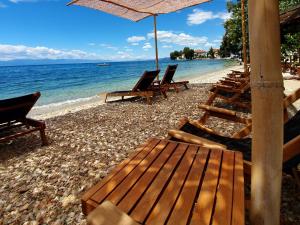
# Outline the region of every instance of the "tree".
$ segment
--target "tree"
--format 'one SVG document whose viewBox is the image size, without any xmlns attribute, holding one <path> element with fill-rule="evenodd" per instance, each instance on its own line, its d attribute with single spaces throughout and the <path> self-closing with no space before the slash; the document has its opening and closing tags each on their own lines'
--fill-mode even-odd
<svg viewBox="0 0 300 225">
<path fill-rule="evenodd" d="M 170 53 L 170 58 L 171 60 L 175 60 L 176 59 L 182 55 L 182 54 L 181 50 L 180 52 L 176 51 Z"/>
<path fill-rule="evenodd" d="M 209 58 L 214 59 L 215 58 L 215 54 L 213 48 L 211 47 L 208 52 L 207 54 Z"/>
<path fill-rule="evenodd" d="M 191 60 L 193 59 L 194 55 L 194 50 L 189 48 L 190 47 L 185 47 L 183 50 L 183 54 L 184 54 L 186 59 Z"/>
<path fill-rule="evenodd" d="M 240 1 L 235 2 L 231 1 L 227 3 L 227 11 L 231 14 L 231 18 L 224 23 L 225 33 L 223 37 L 222 42 L 220 48 L 220 53 L 221 57 L 229 57 L 231 54 L 238 55 L 242 52 L 242 26 L 241 9 L 241 5 Z M 299 32 L 292 34 L 286 30 L 281 30 L 282 53 L 284 56 L 288 52 L 297 52 L 297 44 L 291 44 L 298 38 L 299 41 Z M 281 13 L 282 12 L 300 4 L 300 0 L 279 0 L 279 5 Z M 247 37 L 249 37 L 248 28 L 247 26 L 248 22 L 248 12 L 247 14 L 248 8 L 248 2 L 249 1 L 245 0 L 245 13 L 246 31 Z M 247 50 L 249 53 L 249 42 L 246 43 Z"/>
</svg>

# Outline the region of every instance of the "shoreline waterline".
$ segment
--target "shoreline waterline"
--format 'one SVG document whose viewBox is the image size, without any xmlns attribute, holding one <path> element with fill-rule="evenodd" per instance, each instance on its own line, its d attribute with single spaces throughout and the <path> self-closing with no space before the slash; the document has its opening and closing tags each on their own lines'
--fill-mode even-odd
<svg viewBox="0 0 300 225">
<path fill-rule="evenodd" d="M 35 106 L 30 112 L 29 116 L 38 119 L 47 119 L 55 117 L 64 115 L 70 113 L 74 113 L 83 110 L 96 107 L 105 104 L 104 101 L 106 92 L 103 92 L 96 95 L 90 97 L 80 98 L 74 100 L 70 100 L 62 102 L 54 103 L 49 104 L 40 106 Z M 174 79 L 179 81 L 184 80 L 189 80 L 190 84 L 205 83 L 214 83 L 232 71 L 230 70 L 241 70 L 244 68 L 239 65 L 232 65 L 234 66 L 229 66 L 225 68 L 217 70 L 213 72 L 207 73 L 196 73 L 186 76 L 182 76 Z"/>
</svg>

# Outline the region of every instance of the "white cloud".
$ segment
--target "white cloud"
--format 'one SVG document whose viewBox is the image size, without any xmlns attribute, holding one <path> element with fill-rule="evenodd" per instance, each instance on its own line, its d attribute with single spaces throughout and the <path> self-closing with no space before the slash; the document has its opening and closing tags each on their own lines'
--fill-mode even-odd
<svg viewBox="0 0 300 225">
<path fill-rule="evenodd" d="M 127 42 L 131 44 L 131 45 L 135 45 L 135 46 L 139 45 L 139 42 L 144 41 L 147 39 L 143 36 L 132 36 L 127 38 Z"/>
<path fill-rule="evenodd" d="M 93 43 L 88 43 L 89 46 L 95 46 L 97 44 Z"/>
<path fill-rule="evenodd" d="M 203 23 L 209 20 L 218 19 L 220 19 L 224 21 L 228 20 L 231 16 L 231 13 L 223 12 L 214 13 L 211 11 L 205 11 L 197 9 L 194 9 L 192 14 L 190 14 L 188 15 L 187 24 L 190 25 L 198 25 Z"/>
<path fill-rule="evenodd" d="M 207 37 L 203 36 L 198 37 L 196 36 L 192 36 L 188 34 L 182 33 L 178 33 L 178 34 L 171 31 L 158 31 L 157 34 L 158 40 L 163 43 L 180 45 L 181 46 L 197 46 L 203 44 L 205 44 L 207 41 Z M 147 36 L 149 38 L 153 38 L 154 36 L 154 34 L 152 33 L 148 33 Z"/>
<path fill-rule="evenodd" d="M 0 60 L 5 61 L 19 59 L 100 59 L 100 56 L 94 53 L 89 53 L 84 51 L 78 50 L 62 50 L 45 47 L 42 46 L 32 47 L 21 45 L 8 45 L 0 44 Z"/>
<path fill-rule="evenodd" d="M 163 45 L 162 48 L 172 48 L 174 46 L 168 45 Z"/>
<path fill-rule="evenodd" d="M 142 48 L 147 51 L 152 48 L 151 44 L 147 42 L 147 44 L 146 42 Z"/>
<path fill-rule="evenodd" d="M 217 39 L 212 41 L 215 43 L 221 43 L 223 41 L 219 39 Z"/>
<path fill-rule="evenodd" d="M 113 46 L 109 44 L 102 43 L 101 45 L 100 43 L 100 46 L 108 49 L 115 50 L 115 51 L 118 50 L 118 47 Z"/>
</svg>

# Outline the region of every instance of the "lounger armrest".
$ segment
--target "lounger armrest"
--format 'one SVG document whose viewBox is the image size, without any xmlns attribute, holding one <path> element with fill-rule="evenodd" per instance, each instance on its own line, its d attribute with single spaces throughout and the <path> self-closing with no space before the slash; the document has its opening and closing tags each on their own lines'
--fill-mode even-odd
<svg viewBox="0 0 300 225">
<path fill-rule="evenodd" d="M 237 111 L 236 113 L 235 111 L 222 108 L 211 106 L 203 104 L 201 104 L 200 103 L 199 108 L 204 110 L 210 113 L 210 115 L 216 117 L 229 120 L 235 122 L 237 122 L 245 124 L 249 124 L 251 121 L 251 119 L 241 117 L 237 115 Z"/>
<path fill-rule="evenodd" d="M 168 135 L 181 141 L 198 145 L 209 148 L 216 149 L 222 149 L 222 150 L 226 149 L 226 146 L 209 140 L 192 134 L 186 133 L 186 132 L 174 129 L 172 129 L 168 131 Z"/>
<path fill-rule="evenodd" d="M 236 116 L 237 113 L 235 111 L 222 108 L 211 106 L 203 104 L 200 104 L 198 107 L 201 109 L 212 112 L 215 112 L 225 114 L 231 116 Z"/>
</svg>

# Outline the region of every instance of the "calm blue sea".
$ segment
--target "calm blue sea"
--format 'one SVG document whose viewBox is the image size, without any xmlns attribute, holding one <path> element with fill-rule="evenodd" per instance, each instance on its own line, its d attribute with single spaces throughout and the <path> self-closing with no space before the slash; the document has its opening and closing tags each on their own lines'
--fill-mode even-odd
<svg viewBox="0 0 300 225">
<path fill-rule="evenodd" d="M 0 67 L 0 99 L 9 98 L 38 91 L 42 92 L 42 96 L 36 105 L 44 105 L 69 101 L 94 96 L 100 93 L 116 90 L 131 89 L 144 70 L 151 70 L 155 69 L 155 64 L 153 60 L 149 61 L 119 62 L 111 62 L 109 66 L 100 67 L 93 63 L 75 64 L 45 65 L 23 66 L 4 66 Z M 228 66 L 232 65 L 233 61 L 219 60 L 203 60 L 199 61 L 184 61 L 174 62 L 180 65 L 174 79 L 195 76 L 199 76 L 199 74 L 203 74 L 220 70 Z M 161 76 L 162 76 L 168 64 L 173 64 L 175 63 L 167 59 L 160 60 Z"/>
</svg>

